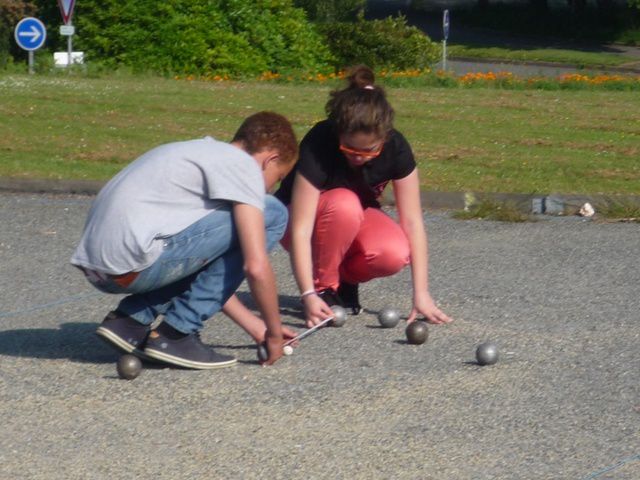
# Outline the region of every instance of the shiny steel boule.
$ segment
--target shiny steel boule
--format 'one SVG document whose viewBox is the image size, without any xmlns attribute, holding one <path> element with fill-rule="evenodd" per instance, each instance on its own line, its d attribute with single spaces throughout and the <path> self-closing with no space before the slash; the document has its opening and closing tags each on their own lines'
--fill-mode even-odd
<svg viewBox="0 0 640 480">
<path fill-rule="evenodd" d="M 476 350 L 476 359 L 479 365 L 485 366 L 486 365 L 491 365 L 495 364 L 498 360 L 499 356 L 497 346 L 492 342 L 486 342 L 479 345 Z"/>
<path fill-rule="evenodd" d="M 378 320 L 380 324 L 383 328 L 392 328 L 396 327 L 399 322 L 400 318 L 399 311 L 392 307 L 384 307 L 378 314 Z"/>
<path fill-rule="evenodd" d="M 405 331 L 408 343 L 411 344 L 417 345 L 425 343 L 428 338 L 428 330 L 427 323 L 423 321 L 419 320 L 413 322 L 408 325 Z"/>
<path fill-rule="evenodd" d="M 267 347 L 265 343 L 262 343 L 258 345 L 257 350 L 257 355 L 259 362 L 263 362 L 267 361 L 269 356 Z"/>
<path fill-rule="evenodd" d="M 123 354 L 119 359 L 117 363 L 117 372 L 120 378 L 124 379 L 129 380 L 135 379 L 140 373 L 142 369 L 142 364 L 140 359 L 134 355 L 130 354 Z"/>
<path fill-rule="evenodd" d="M 347 315 L 346 310 L 342 307 L 338 305 L 335 305 L 330 308 L 334 311 L 333 319 L 330 324 L 335 327 L 342 327 L 346 322 Z"/>
</svg>

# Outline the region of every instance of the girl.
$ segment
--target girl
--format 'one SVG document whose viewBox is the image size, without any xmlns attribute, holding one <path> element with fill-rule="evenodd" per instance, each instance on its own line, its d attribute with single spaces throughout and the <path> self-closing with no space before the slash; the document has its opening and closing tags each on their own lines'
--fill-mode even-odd
<svg viewBox="0 0 640 480">
<path fill-rule="evenodd" d="M 420 313 L 428 322 L 436 324 L 448 323 L 452 320 L 438 308 L 429 293 L 427 239 L 420 200 L 418 172 L 410 146 L 403 136 L 393 128 L 394 111 L 388 102 L 384 90 L 375 84 L 373 71 L 365 66 L 357 66 L 350 74 L 346 88 L 332 92 L 326 106 L 327 119 L 316 124 L 301 141 L 299 160 L 294 170 L 284 179 L 276 195 L 290 208 L 290 221 L 282 245 L 290 252 L 294 274 L 300 290 L 308 328 L 333 314 L 329 306 L 339 304 L 351 309 L 353 315 L 362 311 L 358 299 L 358 284 L 376 278 L 395 274 L 409 263 L 412 269 L 413 307 L 407 322 L 413 322 Z M 381 211 L 378 199 L 388 182 L 392 182 L 399 218 L 399 224 Z"/>
</svg>

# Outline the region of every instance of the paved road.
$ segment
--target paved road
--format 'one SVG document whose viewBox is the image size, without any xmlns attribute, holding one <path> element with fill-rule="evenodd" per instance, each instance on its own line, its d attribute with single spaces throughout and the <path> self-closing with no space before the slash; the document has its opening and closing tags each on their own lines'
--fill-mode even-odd
<svg viewBox="0 0 640 480">
<path fill-rule="evenodd" d="M 416 479 L 640 479 L 640 358 L 638 224 L 605 224 L 574 218 L 545 218 L 537 223 L 515 224 L 452 221 L 445 213 L 426 214 L 432 249 L 432 290 L 445 310 L 457 319 L 453 325 L 431 328 L 430 340 L 423 346 L 406 345 L 402 329 L 378 329 L 374 313 L 387 303 L 409 309 L 409 272 L 362 286 L 366 314 L 351 319 L 343 329 L 327 329 L 312 337 L 274 368 L 259 368 L 250 340 L 221 315 L 209 321 L 202 338 L 239 358 L 240 365 L 219 371 L 201 372 L 149 367 L 133 382 L 116 379 L 114 364 L 118 355 L 97 340 L 92 332 L 117 299 L 93 291 L 67 262 L 78 236 L 91 201 L 90 197 L 0 194 L 0 479 L 8 479 L 282 479 L 297 478 Z M 301 329 L 296 292 L 284 251 L 274 252 L 284 322 Z M 497 342 L 503 358 L 495 367 L 479 367 L 473 361 L 475 345 L 489 338 Z"/>
<path fill-rule="evenodd" d="M 600 73 L 600 71 L 596 71 L 581 69 L 569 66 L 557 66 L 537 64 L 530 63 L 526 64 L 521 63 L 489 62 L 482 62 L 470 59 L 468 60 L 454 60 L 447 60 L 446 70 L 457 75 L 464 75 L 468 73 L 509 72 L 518 77 L 524 78 L 533 77 L 556 77 L 567 74 L 571 74 L 579 72 L 583 74 L 592 73 Z M 444 68 L 442 60 L 435 64 L 433 68 L 437 70 Z"/>
</svg>

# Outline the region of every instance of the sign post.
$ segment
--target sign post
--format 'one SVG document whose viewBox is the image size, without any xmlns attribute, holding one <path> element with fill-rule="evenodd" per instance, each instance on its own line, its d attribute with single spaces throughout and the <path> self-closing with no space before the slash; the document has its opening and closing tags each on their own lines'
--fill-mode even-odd
<svg viewBox="0 0 640 480">
<path fill-rule="evenodd" d="M 450 23 L 449 16 L 449 10 L 445 9 L 443 13 L 443 59 L 442 57 L 443 70 L 446 71 L 447 69 L 447 39 L 448 41 Z"/>
<path fill-rule="evenodd" d="M 19 47 L 29 52 L 28 55 L 29 75 L 34 73 L 34 51 L 42 47 L 46 39 L 46 29 L 44 25 L 39 19 L 32 17 L 27 17 L 20 20 L 16 26 L 14 33 L 15 40 Z"/>
<path fill-rule="evenodd" d="M 75 4 L 75 0 L 58 0 L 59 6 L 63 20 L 64 26 L 60 28 L 60 34 L 67 37 L 67 47 L 68 59 L 67 66 L 71 68 L 72 62 L 72 57 L 73 43 L 72 38 L 75 32 L 75 30 L 72 24 L 72 17 Z"/>
</svg>

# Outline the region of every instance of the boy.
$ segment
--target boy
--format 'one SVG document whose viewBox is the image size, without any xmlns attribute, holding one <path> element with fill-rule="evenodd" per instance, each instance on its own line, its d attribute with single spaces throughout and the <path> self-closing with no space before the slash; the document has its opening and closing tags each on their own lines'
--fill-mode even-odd
<svg viewBox="0 0 640 480">
<path fill-rule="evenodd" d="M 292 333 L 281 326 L 274 274 L 267 253 L 282 238 L 287 222 L 287 210 L 278 200 L 266 193 L 290 171 L 297 157 L 297 142 L 290 123 L 283 116 L 270 112 L 260 112 L 245 119 L 230 143 L 220 142 L 210 137 L 162 145 L 144 154 L 120 172 L 101 190 L 90 209 L 81 240 L 71 260 L 95 287 L 106 293 L 129 294 L 97 329 L 97 334 L 120 350 L 185 368 L 208 369 L 233 365 L 237 359 L 216 352 L 201 341 L 199 334 L 205 320 L 221 310 L 247 331 L 258 342 L 266 342 L 269 354 L 266 364 L 271 365 L 282 355 L 283 334 L 291 337 Z M 245 276 L 264 322 L 248 310 L 234 294 Z M 152 331 L 151 325 L 160 314 L 164 320 Z"/>
</svg>

